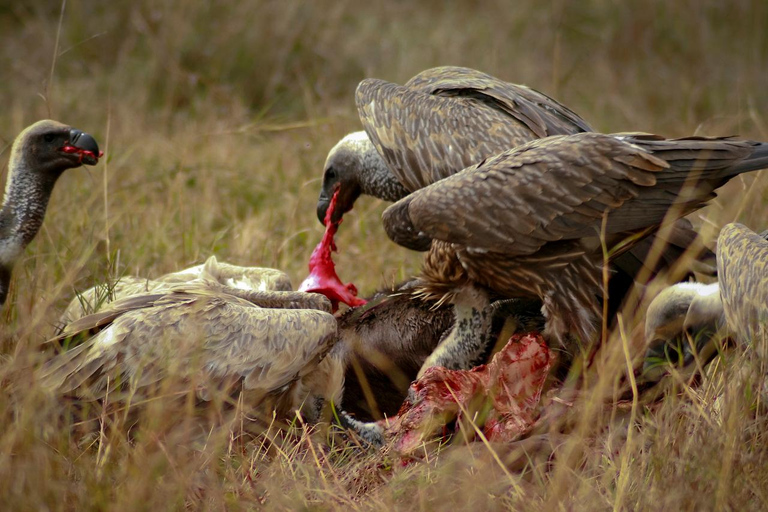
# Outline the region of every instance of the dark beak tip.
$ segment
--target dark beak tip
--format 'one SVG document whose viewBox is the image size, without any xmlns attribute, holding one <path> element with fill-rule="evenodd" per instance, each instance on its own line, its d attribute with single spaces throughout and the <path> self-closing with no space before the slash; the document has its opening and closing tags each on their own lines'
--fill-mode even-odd
<svg viewBox="0 0 768 512">
<path fill-rule="evenodd" d="M 90 152 L 98 156 L 100 152 L 98 145 L 94 138 L 90 134 L 82 133 L 79 138 L 74 145 L 79 148 Z"/>
<path fill-rule="evenodd" d="M 93 166 L 98 164 L 98 159 L 90 156 L 83 156 L 82 161 L 82 163 L 88 165 Z"/>
<path fill-rule="evenodd" d="M 325 225 L 325 218 L 329 203 L 321 200 L 318 202 L 316 211 L 318 220 L 321 224 Z"/>
</svg>

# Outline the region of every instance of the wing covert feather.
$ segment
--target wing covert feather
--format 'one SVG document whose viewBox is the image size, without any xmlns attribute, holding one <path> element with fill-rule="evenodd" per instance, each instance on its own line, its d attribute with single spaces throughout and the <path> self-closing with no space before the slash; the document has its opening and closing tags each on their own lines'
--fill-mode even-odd
<svg viewBox="0 0 768 512">
<path fill-rule="evenodd" d="M 454 66 L 444 66 L 425 70 L 413 77 L 404 85 L 410 89 L 428 94 L 452 97 L 472 97 L 486 102 L 491 106 L 502 109 L 523 124 L 539 138 L 560 134 L 570 134 L 582 131 L 593 131 L 586 121 L 556 100 L 536 90 L 523 85 L 510 83 L 474 69 Z"/>
<path fill-rule="evenodd" d="M 384 225 L 395 241 L 406 232 L 467 246 L 475 250 L 500 252 L 511 256 L 532 254 L 548 242 L 598 236 L 604 212 L 609 212 L 606 227 L 606 234 L 634 232 L 662 222 L 673 204 L 679 204 L 683 215 L 715 196 L 713 190 L 727 180 L 734 166 L 752 153 L 754 143 L 723 138 L 696 137 L 670 140 L 650 135 L 581 133 L 537 140 L 495 156 L 408 196 L 384 212 Z M 681 194 L 681 188 L 692 179 L 696 185 L 691 194 Z"/>
<path fill-rule="evenodd" d="M 412 194 L 402 201 L 415 229 L 433 238 L 474 248 L 514 255 L 532 254 L 547 242 L 596 235 L 595 225 L 599 226 L 604 211 L 618 208 L 638 195 L 638 187 L 655 184 L 654 171 L 661 171 L 667 164 L 651 155 L 642 155 L 642 150 L 606 135 L 586 133 L 578 135 L 543 139 L 501 154 Z"/>
</svg>

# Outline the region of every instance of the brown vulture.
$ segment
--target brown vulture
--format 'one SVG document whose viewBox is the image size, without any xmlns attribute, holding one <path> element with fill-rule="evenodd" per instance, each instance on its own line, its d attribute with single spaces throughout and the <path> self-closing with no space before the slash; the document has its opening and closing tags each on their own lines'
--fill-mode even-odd
<svg viewBox="0 0 768 512">
<path fill-rule="evenodd" d="M 423 71 L 403 86 L 369 78 L 359 84 L 356 94 L 358 113 L 366 131 L 349 134 L 328 154 L 317 211 L 322 222 L 333 192 L 338 188 L 338 215 L 350 210 L 359 194 L 369 194 L 388 201 L 400 200 L 408 195 L 494 155 L 542 137 L 590 132 L 590 126 L 576 114 L 556 101 L 530 88 L 505 82 L 482 72 L 466 68 L 442 67 Z M 655 238 L 651 236 L 640 241 L 612 261 L 609 291 L 611 312 L 616 310 L 643 266 Z M 648 276 L 673 263 L 692 245 L 696 235 L 689 221 L 681 219 L 668 230 L 661 257 Z M 428 250 L 432 243 L 432 237 L 418 232 L 397 234 L 398 243 L 414 250 Z M 714 260 L 711 254 L 699 245 L 691 255 Z M 475 317 L 479 329 L 488 322 Z M 471 367 L 470 361 L 462 361 L 457 367 Z M 702 271 L 713 271 L 714 262 L 710 268 L 696 267 Z M 484 342 L 477 342 L 477 354 Z"/>
<path fill-rule="evenodd" d="M 536 140 L 499 154 L 412 193 L 385 210 L 382 221 L 390 238 L 408 248 L 426 238 L 433 242 L 424 262 L 422 295 L 453 301 L 457 316 L 456 327 L 421 368 L 438 365 L 462 369 L 482 348 L 477 333 L 484 329 L 488 291 L 507 297 L 529 297 L 542 299 L 546 324 L 544 335 L 568 346 L 576 339 L 588 344 L 595 338 L 602 314 L 598 297 L 603 296 L 603 263 L 617 258 L 660 227 L 702 207 L 715 196 L 714 191 L 736 175 L 768 167 L 768 144 L 733 138 L 692 137 L 672 140 L 649 134 L 617 134 L 581 133 Z"/>
</svg>

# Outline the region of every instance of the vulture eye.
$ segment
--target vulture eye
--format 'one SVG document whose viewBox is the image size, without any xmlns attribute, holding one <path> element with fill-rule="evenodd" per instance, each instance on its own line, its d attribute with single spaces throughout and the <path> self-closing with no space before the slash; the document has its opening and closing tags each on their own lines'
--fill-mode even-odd
<svg viewBox="0 0 768 512">
<path fill-rule="evenodd" d="M 325 177 L 326 181 L 331 181 L 336 179 L 337 175 L 336 176 L 336 172 L 332 167 L 327 169 L 325 173 Z"/>
<path fill-rule="evenodd" d="M 50 133 L 46 134 L 43 137 L 46 142 L 53 142 L 55 138 L 55 135 Z"/>
</svg>

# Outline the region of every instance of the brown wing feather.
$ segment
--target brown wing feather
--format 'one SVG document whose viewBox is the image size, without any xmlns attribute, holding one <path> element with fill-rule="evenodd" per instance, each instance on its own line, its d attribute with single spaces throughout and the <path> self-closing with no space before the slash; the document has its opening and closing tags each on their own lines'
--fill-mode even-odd
<svg viewBox="0 0 768 512">
<path fill-rule="evenodd" d="M 582 134 L 581 136 L 555 137 L 541 140 L 502 154 L 413 194 L 388 209 L 384 214 L 386 228 L 393 209 L 405 208 L 416 231 L 424 232 L 430 237 L 475 248 L 515 255 L 533 254 L 546 242 L 595 235 L 594 226 L 599 226 L 603 211 L 616 208 L 637 195 L 638 185 L 652 185 L 655 181 L 653 172 L 646 169 L 652 164 L 660 171 L 666 164 L 614 138 L 598 134 Z"/>
<path fill-rule="evenodd" d="M 441 240 L 480 250 L 501 252 L 511 256 L 533 254 L 548 242 L 597 236 L 604 212 L 611 212 L 606 227 L 607 234 L 633 232 L 661 223 L 673 203 L 681 202 L 680 217 L 712 197 L 712 190 L 726 181 L 722 172 L 751 153 L 750 142 L 706 138 L 670 140 L 647 136 L 633 138 L 589 133 L 540 139 L 506 152 L 412 194 L 389 208 L 384 215 L 384 223 L 388 233 L 417 232 Z M 700 181 L 689 197 L 679 198 L 680 189 L 691 174 L 691 170 L 697 170 Z"/>
<path fill-rule="evenodd" d="M 580 132 L 589 127 L 583 122 L 576 124 L 567 121 L 570 111 L 545 96 L 523 87 L 507 83 L 478 72 L 471 76 L 450 76 L 450 68 L 442 74 L 429 76 L 424 72 L 421 79 L 411 80 L 414 87 L 402 86 L 375 79 L 365 79 L 359 85 L 356 92 L 358 112 L 367 134 L 399 181 L 411 192 L 455 173 L 487 157 L 537 138 L 548 135 Z M 533 96 L 539 98 L 540 104 L 530 100 Z"/>
</svg>

